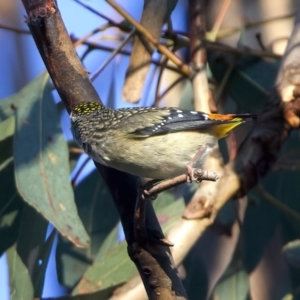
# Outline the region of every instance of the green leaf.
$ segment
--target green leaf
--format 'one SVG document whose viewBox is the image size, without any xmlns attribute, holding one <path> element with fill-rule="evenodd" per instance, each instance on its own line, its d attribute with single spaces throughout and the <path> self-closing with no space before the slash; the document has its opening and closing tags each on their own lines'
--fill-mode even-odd
<svg viewBox="0 0 300 300">
<path fill-rule="evenodd" d="M 183 198 L 177 199 L 179 200 L 174 200 L 174 193 L 175 189 L 172 189 L 165 192 L 159 194 L 153 205 L 159 221 L 162 228 L 164 232 L 168 232 L 173 226 L 176 221 L 181 218 L 185 205 Z"/>
<path fill-rule="evenodd" d="M 17 187 L 24 200 L 35 208 L 47 219 L 65 236 L 75 244 L 80 247 L 87 247 L 89 243 L 89 238 L 84 228 L 78 215 L 74 199 L 73 191 L 69 181 L 69 156 L 67 144 L 62 134 L 60 126 L 60 121 L 57 110 L 52 98 L 51 89 L 47 84 L 49 76 L 44 74 L 31 83 L 23 89 L 23 97 L 22 102 L 16 111 L 16 130 L 14 138 L 14 150 L 15 172 Z"/>
<path fill-rule="evenodd" d="M 15 118 L 13 117 L 9 117 L 9 118 L 0 123 L 0 142 L 13 135 L 15 130 Z"/>
<path fill-rule="evenodd" d="M 110 299 L 110 298 L 114 291 L 118 286 L 112 286 L 97 292 L 88 294 L 82 294 L 73 296 L 68 296 L 52 299 L 54 298 L 43 298 L 43 300 L 85 300 L 103 300 Z"/>
<path fill-rule="evenodd" d="M 93 264 L 86 272 L 74 290 L 73 295 L 84 293 L 92 293 L 100 290 L 104 290 L 110 287 L 116 287 L 126 282 L 134 276 L 138 274 L 135 266 L 127 254 L 127 244 L 123 242 L 119 244 L 114 248 L 110 249 L 111 242 L 115 237 L 117 231 L 113 231 L 107 238 L 103 245 L 103 249 L 100 250 Z M 155 201 L 157 207 L 156 212 L 159 218 L 162 222 L 162 227 L 167 230 L 171 228 L 177 220 L 181 217 L 184 206 L 184 202 L 182 198 L 175 201 L 171 191 L 161 193 Z M 109 249 L 105 254 L 105 249 Z"/>
<path fill-rule="evenodd" d="M 222 300 L 231 300 L 233 299 L 244 300 L 248 299 L 249 285 L 248 273 L 241 269 L 231 273 L 229 269 L 230 274 L 224 275 L 224 276 L 217 285 L 214 291 L 214 298 Z"/>
<path fill-rule="evenodd" d="M 10 291 L 11 296 L 11 300 L 33 300 L 33 288 L 28 271 L 16 251 L 15 247 L 11 247 L 7 252 L 7 256 L 9 271 L 10 285 L 11 293 Z"/>
<path fill-rule="evenodd" d="M 21 91 L 9 97 L 5 98 L 0 101 L 0 121 L 2 121 L 13 116 L 14 116 L 15 112 L 18 107 L 20 103 L 22 103 L 24 95 L 24 89 L 21 90 Z"/>
<path fill-rule="evenodd" d="M 225 86 L 229 94 L 235 101 L 241 110 L 249 112 L 256 111 L 262 107 L 267 100 L 269 91 L 273 88 L 278 68 L 280 63 L 279 60 L 269 61 L 256 57 L 247 56 L 237 60 L 233 57 L 228 58 L 228 54 L 218 53 L 215 51 L 209 51 L 208 58 L 210 68 L 214 76 L 218 82 L 222 82 L 225 78 L 226 73 L 232 65 L 232 59 L 237 61 L 225 83 Z"/>
<path fill-rule="evenodd" d="M 79 211 L 79 215 L 87 231 L 91 238 L 90 246 L 86 249 L 81 249 L 77 248 L 64 238 L 59 238 L 56 255 L 58 275 L 59 281 L 66 286 L 72 288 L 82 276 L 86 270 L 92 263 L 105 239 L 116 225 L 119 219 L 119 216 L 109 192 L 101 176 L 96 169 L 77 186 L 75 188 L 75 197 L 77 206 Z M 74 271 L 69 272 L 70 268 Z"/>
<path fill-rule="evenodd" d="M 21 220 L 21 224 L 26 224 L 26 226 L 21 226 L 18 237 L 17 242 L 17 251 L 20 257 L 26 266 L 28 270 L 31 277 L 34 288 L 34 296 L 40 297 L 42 292 L 44 282 L 40 280 L 37 282 L 37 274 L 40 274 L 39 278 L 46 274 L 41 274 L 41 270 L 48 263 L 47 258 L 43 254 L 45 246 L 45 241 L 48 225 L 48 221 L 32 207 L 26 204 L 22 213 Z"/>
<path fill-rule="evenodd" d="M 112 286 L 116 286 L 125 283 L 129 279 L 136 275 L 137 275 L 137 270 L 134 264 L 130 259 L 127 254 L 127 242 L 122 242 L 115 248 L 109 251 L 105 256 L 97 257 L 93 265 L 87 271 L 74 290 L 72 294 L 75 295 L 85 293 L 90 293 L 105 289 Z"/>
<path fill-rule="evenodd" d="M 292 266 L 299 269 L 300 267 L 300 240 L 296 240 L 286 244 L 283 249 L 283 253 L 284 253 L 286 258 L 287 258 L 288 263 Z"/>
<path fill-rule="evenodd" d="M 14 132 L 15 128 L 15 117 L 11 117 L 2 122 L 0 122 L 0 150 L 1 148 L 0 155 L 0 171 L 6 167 L 13 159 L 13 140 L 12 136 Z"/>
<path fill-rule="evenodd" d="M 0 196 L 0 242 L 0 256 L 10 247 L 16 242 L 18 235 L 20 226 L 22 210 L 23 210 L 24 204 L 17 192 L 15 185 L 13 164 L 11 161 L 0 173 Z"/>
</svg>

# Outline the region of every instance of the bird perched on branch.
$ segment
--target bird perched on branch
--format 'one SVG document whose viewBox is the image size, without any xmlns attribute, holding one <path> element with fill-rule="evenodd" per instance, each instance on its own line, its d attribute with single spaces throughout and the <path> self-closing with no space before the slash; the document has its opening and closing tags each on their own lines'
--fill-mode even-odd
<svg viewBox="0 0 300 300">
<path fill-rule="evenodd" d="M 157 179 L 163 179 L 172 178 L 184 174 L 188 170 L 190 181 L 194 179 L 191 171 L 194 167 L 201 168 L 206 158 L 219 138 L 225 137 L 231 130 L 248 119 L 254 119 L 257 115 L 249 114 L 230 114 L 226 115 L 216 114 L 209 114 L 201 112 L 184 110 L 173 108 L 134 108 L 114 109 L 106 108 L 97 102 L 84 102 L 77 105 L 71 113 L 71 128 L 74 138 L 80 147 L 94 160 L 104 165 L 138 176 Z"/>
</svg>

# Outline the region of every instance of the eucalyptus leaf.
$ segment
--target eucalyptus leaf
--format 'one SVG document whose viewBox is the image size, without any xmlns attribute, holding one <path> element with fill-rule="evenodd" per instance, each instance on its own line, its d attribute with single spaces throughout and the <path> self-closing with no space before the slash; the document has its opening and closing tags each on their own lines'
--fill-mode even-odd
<svg viewBox="0 0 300 300">
<path fill-rule="evenodd" d="M 222 300 L 230 300 L 234 299 L 245 300 L 250 299 L 248 298 L 249 288 L 249 280 L 248 275 L 246 271 L 241 269 L 239 269 L 232 273 L 228 276 L 225 275 L 220 281 L 217 285 L 215 289 L 213 294 L 214 296 L 212 297 Z"/>
<path fill-rule="evenodd" d="M 128 256 L 127 253 L 127 245 L 124 241 L 112 249 L 110 247 L 111 239 L 115 237 L 116 232 L 112 232 L 107 238 L 99 252 L 92 266 L 88 268 L 83 277 L 79 282 L 73 292 L 73 295 L 84 293 L 92 293 L 97 291 L 104 290 L 110 287 L 116 287 L 126 282 L 133 277 L 137 275 L 137 271 L 135 266 Z M 174 201 L 174 197 L 171 196 L 170 192 L 164 192 L 159 195 L 159 199 L 156 199 L 158 208 L 156 210 L 159 219 L 163 220 L 162 227 L 166 229 L 170 229 L 182 214 L 184 206 L 184 201 L 182 198 L 178 200 Z M 108 249 L 106 254 L 103 248 Z"/>
<path fill-rule="evenodd" d="M 91 238 L 91 242 L 88 248 L 84 249 L 80 249 L 71 244 L 69 241 L 62 237 L 59 238 L 57 248 L 56 256 L 58 276 L 60 283 L 72 289 L 74 286 L 82 276 L 86 270 L 92 263 L 104 241 L 116 225 L 119 219 L 119 216 L 115 207 L 114 203 L 106 186 L 98 171 L 95 170 L 85 178 L 80 184 L 75 187 L 75 197 L 77 206 L 79 211 L 79 215 L 87 231 Z M 70 268 L 74 271 L 69 272 Z"/>
<path fill-rule="evenodd" d="M 21 220 L 21 224 L 26 224 L 26 226 L 21 226 L 19 232 L 17 243 L 17 250 L 18 254 L 27 268 L 33 284 L 34 292 L 34 297 L 40 297 L 42 292 L 44 281 L 37 281 L 37 273 L 39 273 L 41 278 L 41 269 L 47 263 L 47 257 L 43 257 L 43 250 L 45 246 L 45 242 L 48 226 L 48 221 L 32 207 L 26 204 L 22 212 Z M 45 271 L 42 277 L 45 277 Z"/>
<path fill-rule="evenodd" d="M 18 189 L 21 195 L 26 202 L 34 207 L 48 220 L 65 236 L 78 246 L 83 247 L 87 247 L 89 243 L 89 238 L 78 215 L 76 206 L 74 200 L 73 190 L 69 181 L 69 164 L 68 160 L 69 156 L 67 144 L 62 134 L 60 126 L 60 119 L 55 105 L 52 98 L 51 87 L 47 83 L 49 78 L 47 74 L 43 74 L 23 89 L 23 99 L 16 111 L 16 130 L 14 138 L 14 151 L 15 173 L 16 181 Z"/>
<path fill-rule="evenodd" d="M 13 164 L 11 161 L 0 173 L 0 232 L 0 255 L 2 254 L 10 247 L 16 242 L 19 232 L 21 221 L 21 216 L 24 204 L 17 192 L 15 185 L 14 176 Z"/>
<path fill-rule="evenodd" d="M 28 271 L 26 267 L 23 263 L 16 250 L 15 247 L 11 247 L 6 253 L 7 254 L 7 258 L 9 270 L 10 289 L 12 290 L 10 292 L 11 296 L 11 300 L 33 300 L 33 288 L 30 277 Z"/>
</svg>

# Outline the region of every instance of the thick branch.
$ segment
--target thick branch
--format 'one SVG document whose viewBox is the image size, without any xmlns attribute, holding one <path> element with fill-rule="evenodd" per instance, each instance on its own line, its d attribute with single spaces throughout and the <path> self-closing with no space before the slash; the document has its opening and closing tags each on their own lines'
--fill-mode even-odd
<svg viewBox="0 0 300 300">
<path fill-rule="evenodd" d="M 151 56 L 154 50 L 153 46 L 147 42 L 143 36 L 137 35 L 135 38 L 131 55 L 130 62 L 126 75 L 125 83 L 123 89 L 123 99 L 129 102 L 138 102 L 141 97 L 144 86 L 145 79 L 150 67 Z M 141 21 L 141 25 L 151 33 L 155 39 L 159 40 L 161 32 L 161 29 L 164 23 L 169 16 L 176 4 L 176 1 L 160 0 L 145 0 Z"/>
<path fill-rule="evenodd" d="M 85 101 L 100 101 L 100 99 L 93 86 L 92 86 L 88 77 L 88 73 L 83 67 L 76 53 L 71 40 L 62 21 L 60 13 L 58 9 L 56 1 L 52 0 L 22 0 L 28 15 L 27 22 L 33 37 L 43 60 L 57 90 L 69 113 L 74 106 L 85 99 Z"/>
<path fill-rule="evenodd" d="M 204 43 L 205 39 L 206 32 L 205 19 L 205 0 L 190 0 L 189 3 L 190 25 L 190 44 L 191 60 L 191 64 L 195 71 L 195 75 L 192 79 L 192 83 L 194 92 L 194 106 L 197 111 L 210 112 L 209 104 L 209 100 L 210 96 L 208 82 L 206 74 L 206 52 Z"/>
<path fill-rule="evenodd" d="M 58 92 L 69 113 L 75 105 L 84 101 L 100 101 L 99 97 L 91 83 L 77 55 L 61 18 L 56 1 L 52 0 L 22 0 L 28 15 L 27 22 L 31 32 L 49 73 Z M 176 268 L 172 267 L 171 255 L 169 250 L 165 247 L 158 246 L 148 247 L 139 247 L 135 241 L 133 224 L 135 203 L 137 196 L 137 188 L 138 178 L 116 170 L 107 168 L 101 165 L 96 163 L 97 168 L 102 175 L 109 188 L 120 215 L 128 245 L 128 252 L 139 270 L 150 299 L 161 299 L 160 294 L 167 295 L 164 299 L 185 299 L 186 297 L 184 289 L 178 276 Z M 154 234 L 163 236 L 162 232 L 152 206 L 151 202 L 149 202 L 147 212 L 147 228 L 149 235 Z M 152 263 L 148 269 L 148 262 Z"/>
</svg>

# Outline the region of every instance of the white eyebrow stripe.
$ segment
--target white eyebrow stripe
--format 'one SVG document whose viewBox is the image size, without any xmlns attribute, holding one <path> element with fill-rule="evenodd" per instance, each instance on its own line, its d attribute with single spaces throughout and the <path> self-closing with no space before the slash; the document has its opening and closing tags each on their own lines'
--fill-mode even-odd
<svg viewBox="0 0 300 300">
<path fill-rule="evenodd" d="M 177 110 L 176 112 L 180 113 L 184 112 L 182 110 Z"/>
</svg>

